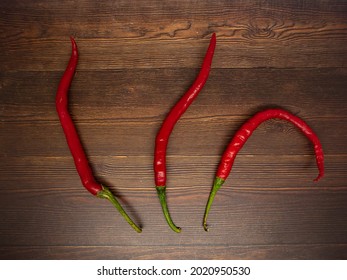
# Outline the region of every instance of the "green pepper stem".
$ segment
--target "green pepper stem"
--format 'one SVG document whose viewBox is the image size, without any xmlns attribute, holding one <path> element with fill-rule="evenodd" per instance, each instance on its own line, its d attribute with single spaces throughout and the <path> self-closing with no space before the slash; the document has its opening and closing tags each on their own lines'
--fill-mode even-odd
<svg viewBox="0 0 347 280">
<path fill-rule="evenodd" d="M 110 201 L 130 225 L 133 229 L 139 233 L 143 232 L 142 231 L 142 229 L 136 225 L 128 215 L 120 204 L 112 193 L 107 187 L 103 186 L 102 187 L 104 188 L 97 193 L 97 197 L 107 199 Z"/>
<path fill-rule="evenodd" d="M 212 188 L 210 193 L 206 207 L 204 216 L 203 221 L 203 226 L 205 231 L 209 231 L 207 224 L 207 220 L 208 214 L 210 210 L 212 203 L 217 192 L 223 184 L 225 180 L 218 177 L 216 177 Z"/>
<path fill-rule="evenodd" d="M 181 232 L 181 228 L 177 227 L 173 222 L 170 215 L 166 201 L 166 186 L 157 186 L 156 188 L 160 202 L 162 207 L 163 213 L 165 217 L 167 222 L 171 229 L 177 233 L 179 233 Z"/>
</svg>

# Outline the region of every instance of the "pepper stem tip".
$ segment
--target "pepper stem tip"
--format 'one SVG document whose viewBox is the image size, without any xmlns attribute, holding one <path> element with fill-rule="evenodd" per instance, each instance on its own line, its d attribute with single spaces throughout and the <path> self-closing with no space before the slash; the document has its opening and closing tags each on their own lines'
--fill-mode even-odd
<svg viewBox="0 0 347 280">
<path fill-rule="evenodd" d="M 112 193 L 107 187 L 103 186 L 102 185 L 102 190 L 101 190 L 97 193 L 97 197 L 107 199 L 110 201 L 125 219 L 129 224 L 136 232 L 141 233 L 142 231 L 142 229 L 136 225 L 128 215 L 120 204 Z"/>
<path fill-rule="evenodd" d="M 219 177 L 216 177 L 212 188 L 207 202 L 204 216 L 203 221 L 203 227 L 206 232 L 210 231 L 207 225 L 207 219 L 209 212 L 211 208 L 212 203 L 217 192 L 220 188 L 224 182 L 225 180 Z"/>
<path fill-rule="evenodd" d="M 166 199 L 166 186 L 156 186 L 156 188 L 160 202 L 162 207 L 163 213 L 167 222 L 170 227 L 174 232 L 179 233 L 181 232 L 181 228 L 176 226 L 173 222 L 170 215 L 167 204 Z"/>
</svg>

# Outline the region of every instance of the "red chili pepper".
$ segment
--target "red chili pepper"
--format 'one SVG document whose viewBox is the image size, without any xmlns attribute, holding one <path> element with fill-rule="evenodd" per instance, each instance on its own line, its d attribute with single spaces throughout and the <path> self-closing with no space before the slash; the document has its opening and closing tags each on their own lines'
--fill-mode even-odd
<svg viewBox="0 0 347 280">
<path fill-rule="evenodd" d="M 208 78 L 216 44 L 216 36 L 214 33 L 211 38 L 209 46 L 203 62 L 202 67 L 196 79 L 190 88 L 171 110 L 162 125 L 156 137 L 154 159 L 154 167 L 156 188 L 162 207 L 164 215 L 171 229 L 178 233 L 182 230 L 178 227 L 176 227 L 171 218 L 169 213 L 166 201 L 166 151 L 169 137 L 176 123 L 194 100 L 202 89 Z"/>
<path fill-rule="evenodd" d="M 68 92 L 74 75 L 78 60 L 78 53 L 77 46 L 74 39 L 71 36 L 72 48 L 72 53 L 67 67 L 59 84 L 56 96 L 56 108 L 70 151 L 73 157 L 78 174 L 84 187 L 92 194 L 98 197 L 107 199 L 112 203 L 131 226 L 138 232 L 142 231 L 131 219 L 127 214 L 108 188 L 96 182 L 78 135 L 68 110 Z"/>
<path fill-rule="evenodd" d="M 207 203 L 203 223 L 204 229 L 208 232 L 207 223 L 207 217 L 214 198 L 217 192 L 228 177 L 237 154 L 256 128 L 264 121 L 274 118 L 282 119 L 290 122 L 300 129 L 305 136 L 313 143 L 319 174 L 314 181 L 317 181 L 324 176 L 324 157 L 322 147 L 318 137 L 304 121 L 298 117 L 282 109 L 270 109 L 263 111 L 256 114 L 242 125 L 242 127 L 238 130 L 226 149 L 222 157 L 217 171 L 215 180 Z"/>
</svg>

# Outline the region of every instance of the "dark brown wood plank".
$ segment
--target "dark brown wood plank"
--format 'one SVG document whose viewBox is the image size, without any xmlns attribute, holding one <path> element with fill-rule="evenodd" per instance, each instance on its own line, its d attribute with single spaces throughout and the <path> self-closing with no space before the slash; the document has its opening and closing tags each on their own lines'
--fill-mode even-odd
<svg viewBox="0 0 347 280">
<path fill-rule="evenodd" d="M 312 182 L 318 173 L 313 155 L 249 155 L 239 154 L 236 159 L 230 178 L 230 182 L 226 185 L 232 188 L 239 187 L 252 190 L 252 187 L 258 189 L 263 186 L 265 191 L 272 187 L 294 190 L 300 187 L 318 187 L 341 188 L 345 187 L 347 155 L 326 155 L 326 175 L 321 182 Z M 43 184 L 39 180 L 44 177 L 44 182 L 54 189 L 52 191 L 80 192 L 81 186 L 71 156 L 65 157 L 10 157 L 8 162 L 0 162 L 1 172 L 0 183 L 7 187 L 3 192 L 21 191 L 38 192 L 42 191 Z M 147 156 L 99 156 L 89 158 L 94 170 L 100 180 L 105 180 L 108 185 L 113 185 L 118 189 L 124 191 L 134 190 L 131 195 L 135 195 L 140 190 L 151 188 L 154 182 L 152 165 L 153 157 Z M 173 191 L 181 192 L 183 188 L 191 187 L 198 192 L 199 186 L 204 186 L 209 189 L 211 185 L 221 156 L 199 156 L 168 156 L 167 161 L 169 185 L 173 186 Z M 23 180 L 27 187 L 23 189 Z"/>
<path fill-rule="evenodd" d="M 80 134 L 89 156 L 132 156 L 141 155 L 152 156 L 154 151 L 154 139 L 160 124 L 158 120 L 155 127 L 140 123 L 125 123 L 111 122 L 107 124 L 100 124 L 96 122 L 92 124 L 77 123 Z M 234 134 L 243 122 L 238 119 L 228 118 L 214 119 L 208 123 L 195 121 L 189 122 L 182 121 L 171 136 L 168 150 L 168 154 L 172 156 L 206 156 L 221 155 Z M 60 124 L 29 124 L 23 125 L 15 124 L 4 126 L 0 129 L 5 133 L 0 139 L 2 144 L 0 150 L 3 155 L 8 157 L 17 155 L 26 156 L 66 156 L 70 155 Z M 285 155 L 289 154 L 300 155 L 313 155 L 312 145 L 294 126 L 283 121 L 269 121 L 261 126 L 256 130 L 240 152 L 242 154 L 258 155 L 270 154 Z M 346 139 L 347 131 L 345 127 L 345 121 L 332 119 L 332 121 L 322 120 L 309 121 L 311 125 L 320 137 L 326 153 L 331 154 L 347 154 L 346 145 L 339 140 Z M 247 120 L 246 115 L 242 119 Z"/>
<path fill-rule="evenodd" d="M 78 69 L 85 70 L 105 70 L 141 68 L 155 68 L 196 67 L 200 64 L 208 45 L 209 39 L 193 41 L 189 38 L 185 41 L 180 40 L 168 41 L 151 40 L 136 42 L 132 40 L 120 42 L 113 39 L 82 39 L 76 38 L 81 56 Z M 319 67 L 346 67 L 347 63 L 346 48 L 346 40 L 333 38 L 334 42 L 332 46 L 328 37 L 309 48 L 304 47 L 312 42 L 279 43 L 269 42 L 252 44 L 247 48 L 242 44 L 237 44 L 232 38 L 218 39 L 218 46 L 213 64 L 217 68 L 255 68 L 264 67 L 281 68 L 306 67 L 310 68 Z M 5 55 L 10 57 L 11 64 L 1 59 L 0 70 L 5 71 L 27 71 L 33 68 L 39 71 L 63 71 L 71 50 L 68 33 L 65 40 L 47 41 L 43 39 L 27 42 L 10 44 L 4 48 L 0 49 Z M 143 49 L 149 50 L 144 53 Z"/>
<path fill-rule="evenodd" d="M 347 248 L 347 244 L 313 244 L 309 245 L 295 244 L 277 244 L 272 246 L 260 245 L 254 245 L 240 246 L 236 245 L 220 246 L 187 246 L 183 245 L 179 246 L 179 250 L 174 246 L 143 246 L 139 245 L 131 246 L 52 246 L 48 248 L 39 246 L 22 246 L 0 247 L 0 253 L 3 259 L 78 259 L 89 260 L 100 259 L 119 260 L 126 259 L 146 259 L 153 260 L 153 256 L 157 256 L 157 259 L 171 259 L 194 260 L 199 259 L 202 255 L 202 259 L 241 260 L 250 259 L 261 260 L 265 259 L 274 260 L 285 260 L 289 259 L 300 260 L 305 260 L 309 259 L 318 260 L 338 260 L 347 258 L 346 254 Z"/>
<path fill-rule="evenodd" d="M 261 2 L 247 1 L 235 3 L 228 1 L 200 2 L 180 1 L 169 4 L 156 1 L 149 1 L 136 3 L 125 1 L 115 4 L 110 2 L 103 5 L 82 1 L 77 8 L 73 2 L 56 4 L 52 2 L 38 1 L 33 4 L 23 5 L 15 1 L 2 1 L 3 10 L 1 24 L 3 43 L 0 47 L 0 66 L 2 70 L 11 71 L 36 69 L 42 71 L 61 70 L 69 53 L 68 37 L 73 34 L 77 39 L 83 58 L 80 63 L 80 69 L 91 69 L 96 70 L 105 69 L 195 67 L 199 65 L 208 41 L 207 37 L 213 32 L 218 33 L 218 46 L 214 63 L 214 67 L 227 68 L 277 67 L 347 67 L 346 46 L 347 23 L 346 16 L 346 4 L 331 5 L 325 1 L 314 1 L 306 7 L 297 7 L 297 2 L 264 4 Z"/>
<path fill-rule="evenodd" d="M 235 190 L 231 188 L 222 189 L 217 196 L 209 217 L 210 232 L 206 233 L 201 226 L 205 203 L 208 195 L 208 190 L 198 192 L 181 189 L 181 195 L 177 197 L 177 188 L 170 189 L 168 195 L 170 208 L 174 221 L 183 228 L 182 234 L 178 235 L 171 231 L 164 221 L 154 189 L 150 188 L 141 196 L 128 194 L 124 197 L 129 204 L 122 201 L 128 211 L 143 228 L 143 233 L 137 235 L 109 203 L 92 197 L 83 191 L 77 192 L 42 193 L 36 203 L 27 206 L 26 202 L 32 200 L 37 195 L 26 192 L 16 192 L 17 199 L 11 199 L 12 195 L 4 194 L 2 200 L 12 201 L 5 210 L 1 212 L 3 223 L 7 225 L 1 229 L 1 246 L 49 246 L 76 245 L 80 246 L 97 245 L 135 245 L 168 246 L 191 245 L 193 239 L 195 245 L 203 246 L 207 244 L 217 246 L 257 244 L 269 245 L 274 244 L 309 244 L 313 243 L 346 244 L 346 190 L 331 190 L 327 188 L 319 190 L 303 188 L 291 191 L 263 191 Z"/>
<path fill-rule="evenodd" d="M 335 168 L 328 168 L 327 175 L 322 181 L 315 184 L 310 181 L 316 172 L 309 173 L 296 157 L 278 159 L 278 157 L 255 158 L 240 157 L 229 179 L 217 196 L 209 218 L 209 223 L 212 227 L 209 233 L 204 232 L 201 225 L 204 209 L 214 174 L 213 165 L 196 166 L 198 161 L 181 159 L 170 168 L 168 184 L 168 202 L 174 220 L 184 229 L 179 236 L 171 231 L 164 221 L 154 187 L 150 163 L 148 159 L 121 158 L 109 159 L 98 171 L 100 181 L 111 186 L 128 212 L 144 227 L 143 234 L 134 233 L 117 212 L 108 202 L 94 198 L 84 190 L 72 165 L 59 158 L 46 159 L 39 162 L 34 158 L 29 159 L 13 158 L 10 165 L 0 167 L 8 172 L 2 172 L 0 184 L 6 186 L 0 199 L 2 221 L 0 238 L 1 246 L 30 246 L 54 246 L 125 246 L 145 245 L 154 248 L 158 246 L 168 247 L 189 246 L 194 239 L 194 246 L 250 246 L 257 245 L 268 246 L 278 244 L 346 244 L 347 191 L 345 181 L 346 165 L 346 158 L 341 158 L 340 162 L 336 162 L 336 157 L 327 158 L 328 163 L 334 160 Z M 167 254 L 173 258 L 180 258 L 179 254 L 172 251 Z M 127 253 L 120 252 L 116 255 L 120 258 L 127 258 Z M 211 162 L 211 158 L 198 158 L 203 162 Z M 134 253 L 133 258 L 142 258 L 141 253 Z M 297 258 L 294 254 L 288 258 Z"/>
<path fill-rule="evenodd" d="M 212 68 L 209 79 L 204 88 L 182 119 L 195 119 L 213 117 L 240 116 L 246 114 L 251 114 L 260 107 L 271 106 L 283 106 L 295 113 L 300 114 L 307 119 L 318 115 L 322 118 L 337 117 L 345 117 L 347 113 L 345 93 L 347 72 L 346 68 L 316 69 L 221 69 Z M 70 93 L 70 109 L 77 121 L 133 121 L 137 119 L 150 122 L 164 119 L 168 111 L 190 86 L 198 73 L 198 69 L 177 69 L 152 69 L 144 70 L 138 69 L 115 71 L 77 71 L 73 81 Z M 57 72 L 34 72 L 0 72 L 1 86 L 0 102 L 2 106 L 0 113 L 1 121 L 14 122 L 56 121 L 55 100 L 55 94 L 63 71 Z"/>
<path fill-rule="evenodd" d="M 170 141 L 170 155 L 212 155 L 221 154 L 224 148 L 240 125 L 253 113 L 265 107 L 284 107 L 308 122 L 320 137 L 326 152 L 332 154 L 347 154 L 346 146 L 342 140 L 347 138 L 346 116 L 347 104 L 345 93 L 347 73 L 345 69 L 307 70 L 294 69 L 290 70 L 229 70 L 213 69 L 210 79 L 205 88 L 176 126 Z M 70 102 L 70 109 L 89 155 L 118 155 L 123 156 L 152 155 L 155 135 L 168 111 L 183 94 L 194 78 L 196 70 L 170 70 L 163 71 L 157 70 L 114 72 L 78 72 L 71 91 Z M 3 86 L 0 98 L 2 106 L 0 112 L 1 120 L 0 151 L 7 156 L 16 155 L 68 156 L 69 152 L 58 120 L 54 105 L 55 91 L 59 77 L 58 73 L 41 74 L 26 72 L 2 74 Z M 312 150 L 306 139 L 291 125 L 281 121 L 270 121 L 260 126 L 241 153 L 254 154 L 311 154 Z"/>
</svg>

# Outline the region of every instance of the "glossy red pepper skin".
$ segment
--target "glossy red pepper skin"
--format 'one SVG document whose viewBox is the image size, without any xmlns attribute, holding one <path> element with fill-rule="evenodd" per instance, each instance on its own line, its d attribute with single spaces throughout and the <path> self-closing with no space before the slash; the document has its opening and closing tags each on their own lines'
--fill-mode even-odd
<svg viewBox="0 0 347 280">
<path fill-rule="evenodd" d="M 242 148 L 245 143 L 259 125 L 265 121 L 273 118 L 285 120 L 295 125 L 312 143 L 314 148 L 317 166 L 319 171 L 318 175 L 313 181 L 317 181 L 324 176 L 324 156 L 322 146 L 318 137 L 308 125 L 308 124 L 298 117 L 282 109 L 267 109 L 256 114 L 244 123 L 234 136 L 223 154 L 217 171 L 215 180 L 206 207 L 203 224 L 205 230 L 207 231 L 207 217 L 215 195 L 230 174 L 234 161 L 238 153 Z"/>
<path fill-rule="evenodd" d="M 71 36 L 72 51 L 68 65 L 59 84 L 56 95 L 56 108 L 64 134 L 71 153 L 73 157 L 76 168 L 84 187 L 92 194 L 98 197 L 107 199 L 111 202 L 130 225 L 138 232 L 142 231 L 130 218 L 108 188 L 96 182 L 96 181 L 79 138 L 78 134 L 75 127 L 68 110 L 68 93 L 78 62 L 78 49 L 75 41 Z"/>
<path fill-rule="evenodd" d="M 78 61 L 78 53 L 77 46 L 75 40 L 71 38 L 72 47 L 72 51 L 70 59 L 67 67 L 59 84 L 56 96 L 56 107 L 57 111 L 69 148 L 74 160 L 77 171 L 80 177 L 81 181 L 83 185 L 88 191 L 94 195 L 98 195 L 96 194 L 103 189 L 101 185 L 96 182 L 94 178 L 93 173 L 90 167 L 86 156 L 75 127 L 68 110 L 68 93 L 76 68 Z"/>
<path fill-rule="evenodd" d="M 154 163 L 155 184 L 165 217 L 170 227 L 176 232 L 180 232 L 182 230 L 175 226 L 171 219 L 166 203 L 166 153 L 169 137 L 176 123 L 182 115 L 188 108 L 198 95 L 204 86 L 208 78 L 210 71 L 216 43 L 216 36 L 214 32 L 213 34 L 200 71 L 195 81 L 189 89 L 171 110 L 163 122 L 161 128 L 157 134 L 155 142 Z"/>
<path fill-rule="evenodd" d="M 210 43 L 207 51 L 200 71 L 196 79 L 192 85 L 188 90 L 182 97 L 175 105 L 171 110 L 165 119 L 156 137 L 154 158 L 154 162 L 155 182 L 156 186 L 166 186 L 166 153 L 169 137 L 176 123 L 191 104 L 196 98 L 204 86 L 208 78 L 211 67 L 213 57 L 216 44 L 216 36 L 214 32 L 211 38 Z"/>
<path fill-rule="evenodd" d="M 315 180 L 318 181 L 324 174 L 324 157 L 323 153 L 322 146 L 317 136 L 309 126 L 303 120 L 296 116 L 282 109 L 270 109 L 263 111 L 256 114 L 242 125 L 243 126 L 239 129 L 226 149 L 223 155 L 218 168 L 216 176 L 226 181 L 226 179 L 231 171 L 236 156 L 243 146 L 247 140 L 252 134 L 257 127 L 262 123 L 267 120 L 276 118 L 288 121 L 295 125 L 313 144 L 314 149 L 316 156 L 316 162 L 319 170 L 319 174 Z"/>
</svg>

